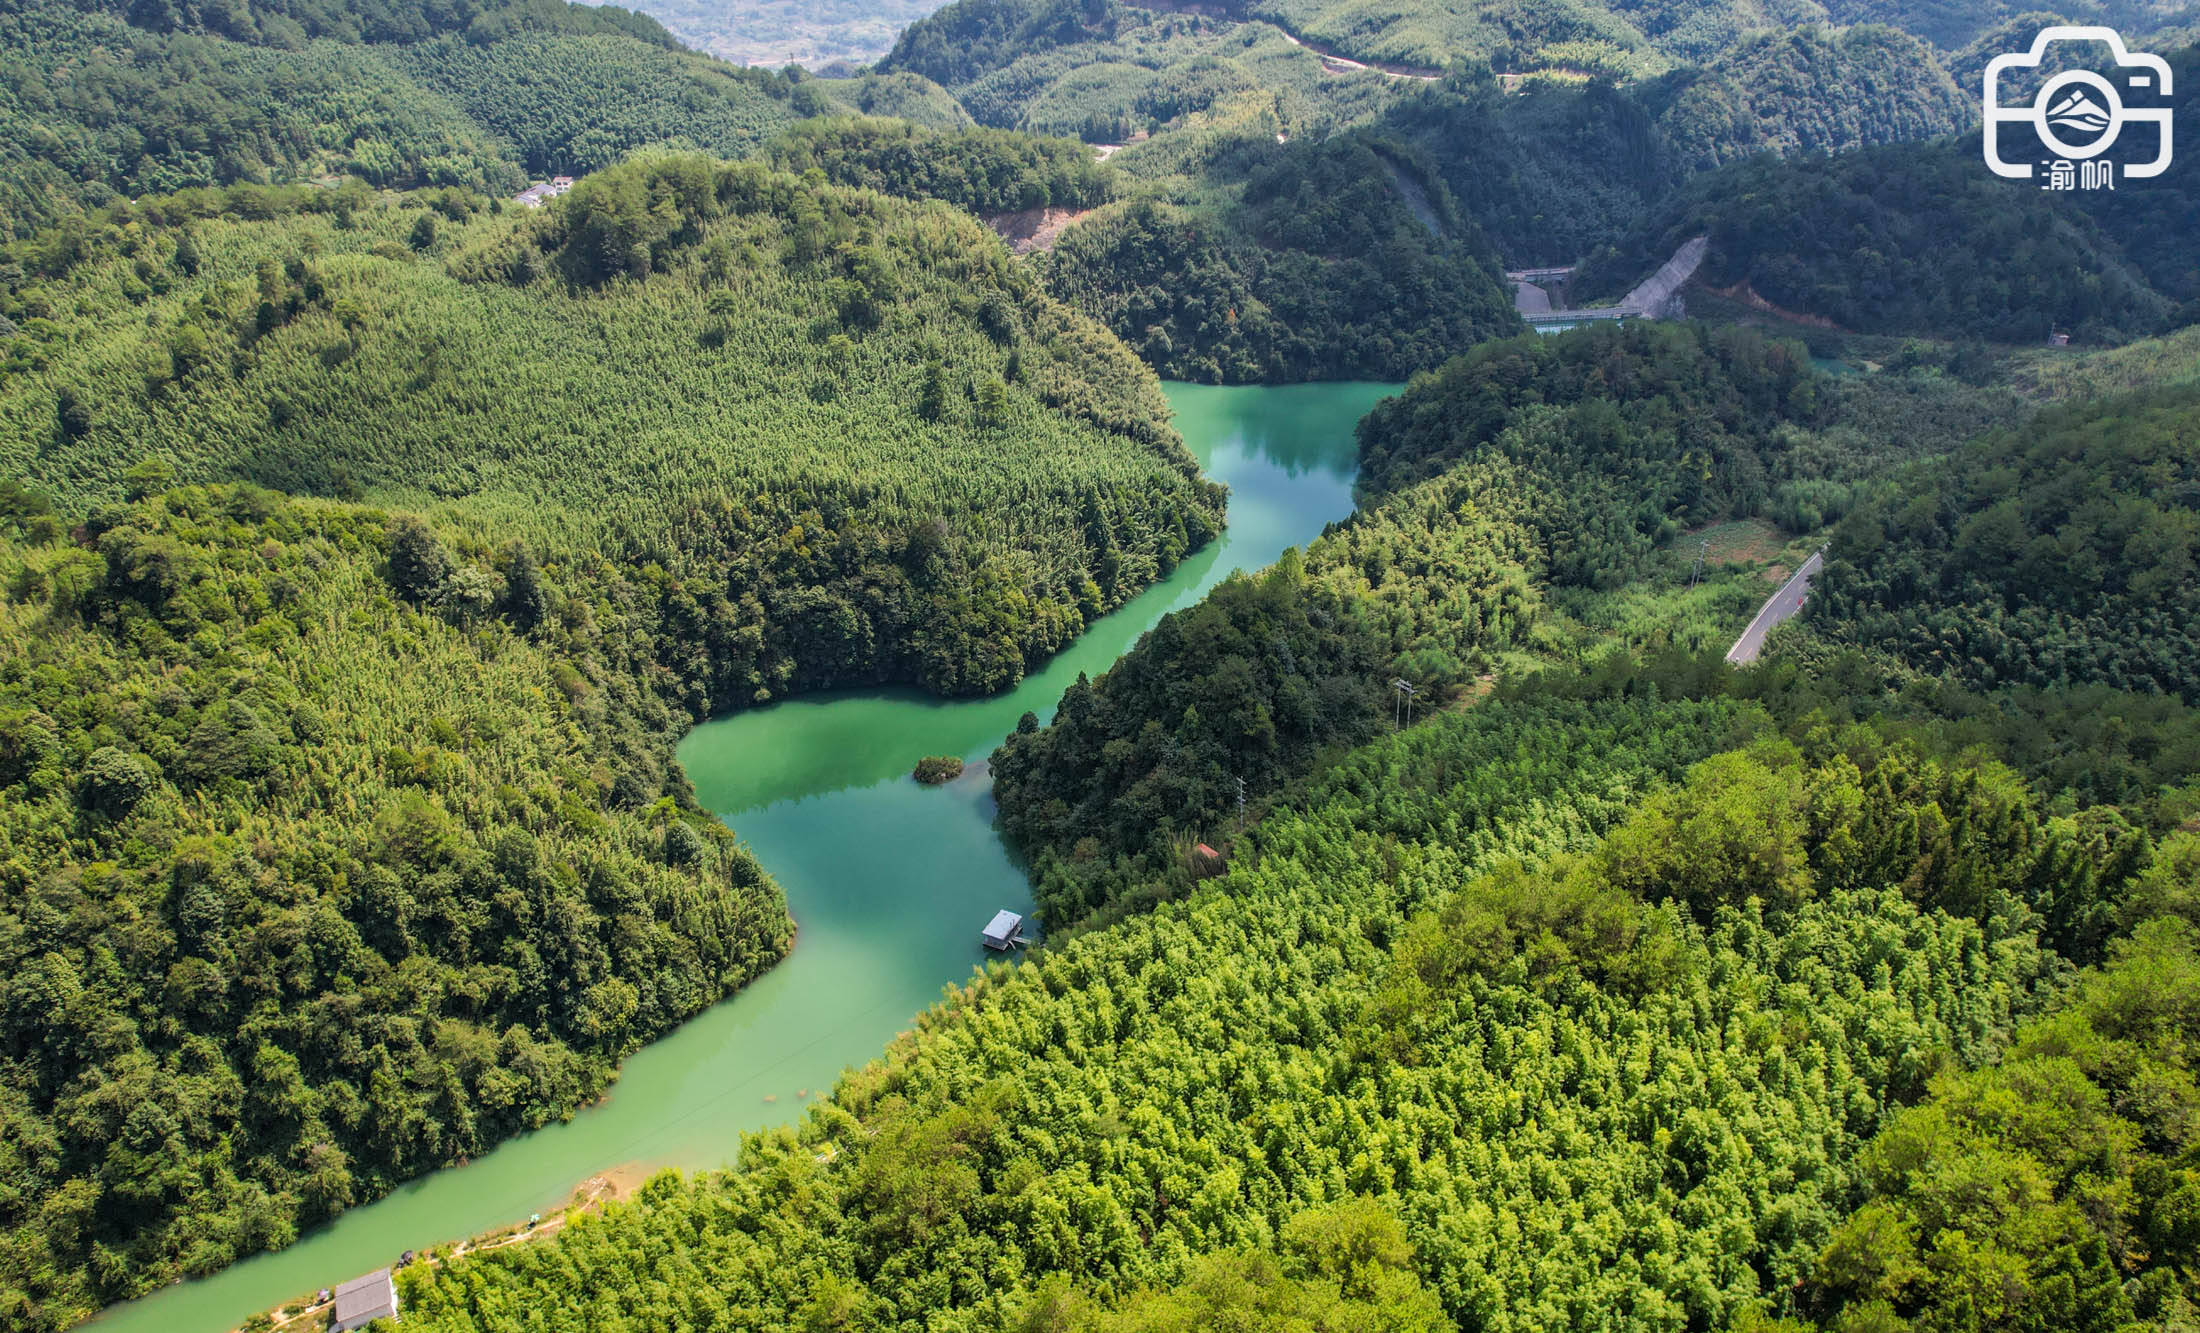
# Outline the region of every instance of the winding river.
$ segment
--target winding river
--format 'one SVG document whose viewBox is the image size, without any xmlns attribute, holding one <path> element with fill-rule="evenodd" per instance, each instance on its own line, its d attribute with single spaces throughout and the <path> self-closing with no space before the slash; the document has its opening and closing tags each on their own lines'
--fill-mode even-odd
<svg viewBox="0 0 2200 1333">
<path fill-rule="evenodd" d="M 981 761 L 1028 709 L 1046 718 L 1077 673 L 1100 674 L 1163 615 L 1192 604 L 1230 572 L 1261 567 L 1352 511 L 1355 421 L 1394 386 L 1351 383 L 1255 389 L 1168 385 L 1177 426 L 1208 475 L 1232 487 L 1226 534 L 1088 632 L 1019 688 L 997 698 L 947 702 L 909 691 L 864 691 L 805 697 L 709 722 L 690 733 L 678 751 L 702 803 L 734 826 L 785 890 L 799 929 L 795 950 L 776 969 L 628 1060 L 609 1098 L 565 1121 L 513 1140 L 467 1166 L 434 1172 L 301 1238 L 295 1245 L 110 1311 L 91 1324 L 103 1333 L 222 1333 L 253 1313 L 387 1263 L 402 1251 L 464 1237 L 564 1204 L 580 1180 L 615 1167 L 714 1169 L 730 1161 L 742 1133 L 792 1122 L 850 1066 L 864 1062 L 983 958 L 977 931 L 997 908 L 1029 911 L 1029 885 L 996 836 L 983 764 L 943 788 L 922 788 L 907 775 L 917 757 L 944 753 Z"/>
</svg>

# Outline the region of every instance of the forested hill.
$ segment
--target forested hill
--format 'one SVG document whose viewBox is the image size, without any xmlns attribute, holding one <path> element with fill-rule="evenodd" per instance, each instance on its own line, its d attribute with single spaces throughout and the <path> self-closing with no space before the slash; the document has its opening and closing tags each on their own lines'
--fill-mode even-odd
<svg viewBox="0 0 2200 1333">
<path fill-rule="evenodd" d="M 2193 173 L 2174 170 L 2153 179 L 2121 179 L 2113 192 L 2056 195 L 1993 176 L 1983 169 L 1977 135 L 1821 157 L 1738 162 L 1694 179 L 1665 208 L 1645 213 L 1614 248 L 1594 256 L 1575 284 L 1587 292 L 1622 292 L 1685 237 L 1708 234 L 1712 244 L 1699 280 L 1713 286 L 1743 288 L 1780 308 L 1856 330 L 2034 343 L 2056 329 L 2090 342 L 2139 336 L 2200 317 L 2200 264 L 2189 241 L 2200 198 Z M 2200 77 L 2200 48 L 2186 47 L 2169 57 L 2179 87 Z M 2200 136 L 2200 104 L 2178 100 L 2176 138 Z"/>
<path fill-rule="evenodd" d="M 2190 255 L 2143 232 L 2143 205 L 2094 209 L 2066 203 L 1984 172 L 1974 139 L 1957 143 L 1891 147 L 1824 160 L 1741 162 L 1698 181 L 1668 210 L 1586 265 L 1576 278 L 1586 291 L 1617 292 L 1639 280 L 1640 265 L 1673 238 L 1708 234 L 1711 243 L 1698 282 L 1753 294 L 1777 307 L 1853 330 L 2034 343 L 2059 330 L 2088 343 L 2147 334 L 2184 319 L 2173 299 L 2150 280 L 2149 267 L 2180 292 L 2190 283 Z M 2133 224 L 2129 246 L 2117 243 L 2127 218 Z"/>
<path fill-rule="evenodd" d="M 1836 530 L 1823 596 L 1814 595 L 1810 617 L 1829 637 L 1882 649 L 1925 671 L 1950 674 L 1979 690 L 2010 685 L 2048 688 L 2089 681 L 2142 692 L 2160 691 L 2200 704 L 2200 452 L 2200 391 L 2187 387 L 2060 409 L 2017 431 L 1989 438 L 1878 491 Z"/>
<path fill-rule="evenodd" d="M 1868 146 L 1928 139 L 1968 128 L 1978 116 L 1975 95 L 1957 88 L 1932 51 L 1889 27 L 1805 28 L 1753 35 L 1699 65 L 1619 86 L 1538 80 L 1521 95 L 1508 95 L 1478 66 L 1464 67 L 1438 83 L 1403 89 L 1381 115 L 1384 127 L 1422 148 L 1496 242 L 1510 266 L 1574 262 L 1654 216 L 1693 173 L 1759 154 L 1842 154 Z"/>
<path fill-rule="evenodd" d="M 1026 0 L 968 0 L 912 25 L 885 66 L 944 84 L 982 124 L 1126 144 L 1119 165 L 1156 196 L 1199 206 L 1201 221 L 1229 223 L 1215 187 L 1234 192 L 1280 137 L 1297 143 L 1353 130 L 1412 149 L 1511 265 L 1572 261 L 1613 240 L 1693 172 L 1757 153 L 1821 153 L 1944 135 L 1975 123 L 1976 100 L 1953 85 L 1940 52 L 1889 26 L 1838 28 L 1750 12 L 1693 12 L 1702 25 L 1687 39 L 1642 11 L 1596 18 L 1560 7 L 1475 7 L 1476 35 L 1454 33 L 1417 68 L 1442 70 L 1439 80 L 1337 66 L 1287 35 L 1319 5 L 1224 5 L 1168 13 L 1112 4 L 1081 6 Z M 1635 60 L 1608 39 L 1640 22 L 1676 38 L 1687 59 Z M 1383 47 L 1378 17 L 1361 8 L 1331 16 L 1372 47 Z M 1521 32 L 1543 22 L 1568 32 L 1536 57 L 1527 38 L 1492 38 L 1499 28 Z M 1196 276 L 1205 269 L 1180 256 L 1176 271 Z M 1430 14 L 1422 42 L 1449 23 Z M 1318 173 L 1324 163 L 1304 157 L 1295 169 Z M 1640 31 L 1622 45 L 1649 51 Z"/>
<path fill-rule="evenodd" d="M 999 689 L 1216 532 L 1222 502 L 1172 433 L 1153 377 L 1100 330 L 1063 309 L 968 215 L 699 158 L 671 156 L 598 173 L 544 213 L 481 213 L 457 194 L 385 200 L 339 191 L 253 192 L 148 203 L 92 237 L 58 236 L 11 298 L 13 372 L 0 387 L 0 460 L 30 467 L 71 507 L 110 498 L 139 459 L 161 457 L 186 481 L 232 478 L 429 510 L 486 543 L 525 542 L 543 559 L 668 572 L 657 590 L 687 702 L 698 711 L 828 684 L 910 679 L 950 693 Z M 81 308 L 62 338 L 52 314 Z"/>
<path fill-rule="evenodd" d="M 1957 87 L 1928 46 L 1891 28 L 1870 26 L 1840 30 L 1816 28 L 1754 33 L 1718 55 L 1700 72 L 1678 73 L 1644 90 L 1640 96 L 1655 110 L 1676 161 L 1690 170 L 1770 150 L 1780 156 L 1839 153 L 1870 145 L 1931 139 L 1974 124 L 1980 111 L 1973 89 Z"/>
<path fill-rule="evenodd" d="M 1101 678 L 1072 686 L 1050 726 L 1018 729 L 992 758 L 1002 829 L 1031 859 L 1037 899 L 1049 923 L 1066 926 L 1185 890 L 1204 867 L 1187 849 L 1200 840 L 1226 848 L 1262 800 L 1318 766 L 1323 754 L 1366 739 L 1396 716 L 1392 680 L 1407 680 L 1433 708 L 1529 661 L 1572 658 L 1572 639 L 1723 652 L 1730 639 L 1703 631 L 1708 623 L 1745 624 L 1764 590 L 1747 586 L 1679 594 L 1634 618 L 1621 612 L 1631 584 L 1678 577 L 1663 556 L 1681 532 L 1724 520 L 1758 518 L 1805 531 L 1845 512 L 1860 486 L 1897 462 L 1942 452 L 2006 409 L 2006 397 L 1939 380 L 1840 383 L 1814 373 L 1803 348 L 1737 330 L 1641 324 L 1486 343 L 1378 405 L 1361 424 L 1361 511 L 1265 575 L 1224 584 L 1201 605 L 1167 618 Z"/>
<path fill-rule="evenodd" d="M 1118 190 L 1116 172 L 1097 161 L 1087 147 L 1069 139 L 978 128 L 942 134 L 903 120 L 844 118 L 804 122 L 771 145 L 773 165 L 797 174 L 816 168 L 831 182 L 915 198 L 939 199 L 982 217 L 1038 208 L 1090 209 L 1110 200 Z"/>
<path fill-rule="evenodd" d="M 1562 6 L 1519 8 L 1505 19 L 1505 35 L 1457 33 L 1420 49 L 1419 77 L 1394 78 L 1322 64 L 1316 53 L 1290 36 L 1289 4 L 1197 6 L 1184 13 L 1157 13 L 1134 6 L 1049 4 L 1042 0 L 967 0 L 912 25 L 883 67 L 922 74 L 957 92 L 987 124 L 1032 127 L 1060 115 L 1080 115 L 1087 137 L 1153 131 L 1258 87 L 1283 95 L 1267 108 L 1291 130 L 1327 105 L 1364 117 L 1392 98 L 1410 99 L 1438 74 L 1473 79 L 1482 71 L 1540 74 L 1524 86 L 1535 94 L 1582 87 L 1590 80 L 1623 85 L 1655 116 L 1670 120 L 1679 163 L 1688 169 L 1756 151 L 1833 151 L 1859 144 L 1929 137 L 1976 121 L 1976 98 L 1954 88 L 1943 55 L 1916 37 L 1883 23 L 1843 28 L 1795 16 L 1733 13 L 1698 28 L 1684 61 L 1630 54 L 1646 44 L 1623 18 L 1600 24 Z M 1364 5 L 1347 22 L 1354 34 L 1323 45 L 1383 47 Z M 1524 34 L 1539 23 L 1570 34 L 1546 44 Z M 1714 6 L 1694 6 L 1696 19 L 1709 19 Z"/>
<path fill-rule="evenodd" d="M 1024 55 L 1072 46 L 1094 33 L 1113 33 L 1142 21 L 1140 10 L 1151 10 L 1270 25 L 1321 51 L 1397 70 L 1440 74 L 1471 62 L 1510 72 L 1550 70 L 1624 78 L 1653 77 L 1681 67 L 1704 65 L 1771 32 L 1818 25 L 1881 25 L 1949 52 L 1958 51 L 1989 27 L 2023 12 L 2025 7 L 2001 3 L 1951 5 L 1941 0 L 1794 0 L 1770 5 L 1753 0 L 1701 0 L 1683 5 L 1642 0 L 1565 0 L 1537 5 L 1514 0 L 1230 0 L 1142 5 L 1095 0 L 968 0 L 909 25 L 887 60 L 951 84 Z M 2136 38 L 2176 14 L 2175 5 L 2117 4 L 2115 20 L 2102 17 L 2094 4 L 2064 8 L 2071 21 L 2112 21 Z"/>
<path fill-rule="evenodd" d="M 1000 690 L 1218 532 L 1223 495 L 1199 477 L 1151 373 L 1101 329 L 1052 301 L 981 225 L 958 211 L 691 155 L 599 171 L 541 212 L 487 211 L 466 193 L 244 186 L 143 200 L 14 248 L 0 301 L 0 476 L 0 518 L 0 963 L 15 980 L 0 990 L 0 1323 L 34 1330 L 290 1240 L 300 1228 L 588 1101 L 626 1053 L 739 986 L 782 952 L 789 929 L 776 889 L 689 800 L 671 745 L 704 714 L 832 685 L 906 681 L 950 694 Z"/>
<path fill-rule="evenodd" d="M 1496 254 L 1432 156 L 1393 134 L 1354 131 L 1389 94 L 1380 75 L 1334 79 L 1316 56 L 1267 24 L 1118 7 L 1004 3 L 956 5 L 912 26 L 886 68 L 942 82 L 981 125 L 1102 142 L 1152 137 L 1122 152 L 1124 204 L 1082 221 L 1065 234 L 1048 263 L 1048 284 L 1060 297 L 1104 322 L 1162 373 L 1175 378 L 1230 382 L 1352 377 L 1398 378 L 1439 363 L 1471 342 L 1517 329 Z"/>
<path fill-rule="evenodd" d="M 2180 1328 L 2200 1296 L 2190 1227 L 2195 1002 L 2200 986 L 2200 716 L 2155 671 L 2190 636 L 2173 611 L 2192 579 L 2192 389 L 2068 407 L 1960 447 L 1965 435 L 2023 410 L 2004 383 L 1973 389 L 1940 372 L 1821 377 L 1800 348 L 1743 331 L 1653 325 L 1494 343 L 1415 383 L 1369 418 L 1364 510 L 1311 547 L 1163 622 L 1107 677 L 1073 686 L 1050 727 L 1028 718 L 994 762 L 1005 823 L 1039 845 L 1049 947 L 973 978 L 794 1130 L 751 1139 L 733 1171 L 650 1183 L 634 1202 L 577 1219 L 554 1239 L 406 1269 L 407 1317 L 452 1333 L 549 1323 L 884 1327 L 943 1319 L 1011 1330 L 1729 1328 L 1785 1333 Z M 1743 672 L 1664 625 L 1631 650 L 1567 656 L 1553 623 L 1591 614 L 1682 525 L 1752 510 L 1813 527 L 1849 506 L 1808 622 L 1785 627 L 1777 660 Z M 1418 726 L 1393 720 L 1387 677 L 1428 665 L 1432 674 Z M 1996 639 L 2006 631 L 2047 649 L 2021 674 Z M 1704 606 L 1676 587 L 1652 603 L 1659 617 Z M 1768 586 L 1756 581 L 1724 616 L 1743 622 Z M 2144 349 L 2167 375 L 2183 343 Z"/>
<path fill-rule="evenodd" d="M 542 0 L 504 4 L 423 5 L 416 0 L 215 6 L 23 0 L 0 11 L 0 239 L 15 237 L 111 200 L 193 186 L 353 176 L 382 187 L 452 185 L 499 195 L 517 190 L 529 174 L 587 171 L 613 163 L 634 147 L 674 140 L 725 155 L 745 154 L 788 123 L 832 105 L 817 89 L 688 54 L 648 18 L 621 10 Z"/>
<path fill-rule="evenodd" d="M 1887 25 L 1949 52 L 1959 51 L 1998 24 L 2022 17 L 2036 30 L 2043 6 L 2020 0 L 1698 0 L 1575 0 L 1554 4 L 1531 4 L 1516 0 L 1224 0 L 1212 7 L 1284 24 L 1309 39 L 1359 58 L 1439 65 L 1463 55 L 1489 58 L 1503 68 L 1528 69 L 1551 65 L 1593 68 L 1598 58 L 1628 60 L 1636 70 L 1654 67 L 1659 60 L 1696 65 L 1769 29 L 1794 28 L 1821 22 L 1839 25 Z M 2191 7 L 2177 0 L 2077 0 L 2051 9 L 2066 22 L 2108 24 L 2135 39 L 2193 19 Z"/>
<path fill-rule="evenodd" d="M 289 1242 L 300 1230 L 592 1101 L 624 1056 L 744 983 L 781 956 L 793 931 L 778 892 L 747 852 L 675 786 L 659 797 L 668 713 L 633 681 L 605 672 L 603 632 L 571 628 L 609 608 L 577 588 L 560 594 L 521 556 L 498 574 L 451 558 L 417 522 L 229 485 L 187 488 L 66 515 L 9 483 L 0 487 L 0 883 L 1 1051 L 0 1322 L 23 1331 L 61 1329 L 100 1306 Z"/>
<path fill-rule="evenodd" d="M 104 10 L 140 29 L 164 33 L 187 32 L 288 49 L 322 38 L 351 43 L 408 44 L 455 33 L 483 42 L 526 30 L 580 35 L 619 33 L 671 49 L 679 45 L 659 22 L 642 13 L 613 5 L 589 6 L 554 0 L 456 0 L 450 3 L 425 3 L 421 0 L 254 0 L 218 5 L 188 0 L 91 0 L 82 8 Z"/>
<path fill-rule="evenodd" d="M 2108 1273 L 2146 1278 L 2114 1307 L 2158 1319 L 2189 1294 L 2181 1233 L 2142 1245 L 2137 1228 L 2172 1201 L 2177 1118 L 2191 1108 L 2182 1008 L 2196 972 L 2193 928 L 2174 916 L 2080 981 L 2032 935 L 2030 894 L 2084 875 L 2079 826 L 2044 814 L 2006 770 L 1953 768 L 1854 728 L 1845 747 L 1764 740 L 1765 718 L 1747 706 L 1611 700 L 1596 703 L 1502 702 L 1445 717 L 1345 757 L 1198 893 L 959 990 L 877 1066 L 850 1077 L 798 1132 L 752 1140 L 732 1173 L 652 1183 L 635 1203 L 572 1224 L 556 1239 L 404 1272 L 407 1319 L 444 1331 L 514 1327 L 518 1310 L 567 1322 L 895 1325 L 959 1312 L 1010 1329 L 1625 1327 L 1648 1312 L 1672 1327 L 1897 1327 L 1830 1318 L 1845 1306 L 1922 1315 L 1919 1327 L 2053 1328 L 2090 1304 Z M 2102 886 L 2137 911 L 2179 913 L 2190 836 L 2133 846 Z M 2089 1175 L 2056 1125 L 2067 1088 L 2117 1146 Z M 1966 1291 L 2009 1291 L 2004 1318 L 1961 1323 Z M 1997 1244 L 1981 1253 L 1932 1228 L 1953 1212 Z M 2117 1189 L 2100 1213 L 2086 1189 Z"/>
<path fill-rule="evenodd" d="M 1103 322 L 1163 375 L 1208 382 L 1283 381 L 1328 378 L 1400 378 L 1437 365 L 1466 346 L 1520 328 L 1496 255 L 1437 175 L 1429 158 L 1396 141 L 1353 132 L 1318 141 L 1258 144 L 1237 157 L 1234 172 L 1216 183 L 1237 195 L 1221 207 L 1178 208 L 1146 197 L 1106 210 L 1069 231 L 1045 264 L 1046 283 L 1059 297 Z"/>
<path fill-rule="evenodd" d="M 1268 107 L 1291 130 L 1329 104 L 1365 116 L 1391 97 L 1412 98 L 1429 80 L 1326 69 L 1308 47 L 1293 44 L 1284 4 L 1204 6 L 1180 15 L 1111 4 L 1073 5 L 1032 0 L 966 0 L 912 25 L 882 67 L 923 74 L 956 92 L 982 121 L 1005 127 L 1064 127 L 1058 116 L 1078 116 L 1088 136 L 1163 130 L 1172 120 L 1213 109 L 1256 87 L 1284 95 Z M 1976 120 L 1976 100 L 1957 91 L 1932 47 L 1892 26 L 1830 27 L 1800 17 L 1734 16 L 1724 27 L 1702 29 L 1686 63 L 1626 59 L 1588 24 L 1555 8 L 1508 18 L 1515 35 L 1540 20 L 1573 29 L 1543 60 L 1529 54 L 1533 41 L 1456 35 L 1440 48 L 1425 48 L 1418 69 L 1473 78 L 1478 71 L 1550 71 L 1529 86 L 1541 92 L 1580 86 L 1591 75 L 1627 84 L 1653 115 L 1670 118 L 1681 164 L 1690 167 L 1761 149 L 1818 151 L 1939 134 Z M 1362 12 L 1356 36 L 1380 47 Z"/>
<path fill-rule="evenodd" d="M 904 120 L 923 128 L 952 131 L 969 128 L 975 122 L 958 101 L 937 84 L 923 76 L 904 72 L 882 73 L 871 71 L 850 78 L 822 81 L 833 97 L 858 114 Z"/>
</svg>

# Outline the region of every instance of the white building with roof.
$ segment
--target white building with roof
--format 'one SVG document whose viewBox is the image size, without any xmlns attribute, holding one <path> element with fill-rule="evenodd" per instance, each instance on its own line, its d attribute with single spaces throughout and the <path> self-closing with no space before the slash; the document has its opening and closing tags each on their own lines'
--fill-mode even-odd
<svg viewBox="0 0 2200 1333">
<path fill-rule="evenodd" d="M 988 950 L 1005 951 L 1022 942 L 1020 933 L 1023 919 L 1019 914 L 1005 910 L 997 912 L 982 932 L 982 942 Z"/>
<path fill-rule="evenodd" d="M 378 1319 L 398 1320 L 398 1299 L 390 1269 L 384 1268 L 341 1284 L 335 1290 L 331 1333 L 349 1333 Z"/>
</svg>

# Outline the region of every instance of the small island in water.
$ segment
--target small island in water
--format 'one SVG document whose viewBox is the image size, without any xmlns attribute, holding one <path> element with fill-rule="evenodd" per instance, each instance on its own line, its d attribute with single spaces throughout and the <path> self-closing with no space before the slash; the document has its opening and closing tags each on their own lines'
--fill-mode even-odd
<svg viewBox="0 0 2200 1333">
<path fill-rule="evenodd" d="M 963 773 L 964 763 L 960 758 L 952 756 L 926 756 L 918 761 L 913 772 L 914 779 L 928 785 L 938 785 L 955 779 Z"/>
</svg>

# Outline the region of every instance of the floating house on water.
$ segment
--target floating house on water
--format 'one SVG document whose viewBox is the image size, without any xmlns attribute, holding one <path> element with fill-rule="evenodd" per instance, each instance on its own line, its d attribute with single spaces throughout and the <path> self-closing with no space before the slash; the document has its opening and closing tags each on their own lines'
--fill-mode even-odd
<svg viewBox="0 0 2200 1333">
<path fill-rule="evenodd" d="M 341 1284 L 335 1289 L 333 1318 L 329 1325 L 330 1333 L 348 1333 L 379 1319 L 398 1320 L 398 1301 L 390 1269 L 384 1268 Z"/>
<path fill-rule="evenodd" d="M 982 932 L 981 939 L 986 948 L 997 951 L 1006 951 L 1024 942 L 1021 932 L 1023 917 L 1006 909 L 997 912 Z"/>
</svg>

